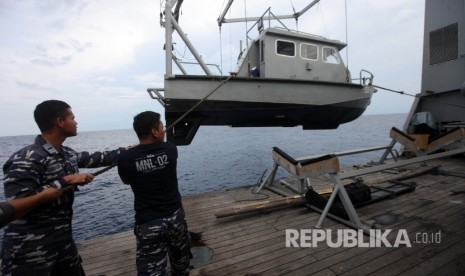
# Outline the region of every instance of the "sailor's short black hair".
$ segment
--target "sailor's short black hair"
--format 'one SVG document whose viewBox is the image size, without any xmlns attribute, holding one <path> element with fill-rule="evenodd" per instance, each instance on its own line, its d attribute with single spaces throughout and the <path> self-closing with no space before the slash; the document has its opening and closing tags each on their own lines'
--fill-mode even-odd
<svg viewBox="0 0 465 276">
<path fill-rule="evenodd" d="M 62 101 L 56 100 L 47 100 L 37 105 L 34 111 L 34 118 L 41 132 L 43 133 L 53 128 L 55 120 L 58 118 L 64 118 L 68 113 L 68 109 L 71 108 L 67 103 Z"/>
<path fill-rule="evenodd" d="M 134 117 L 133 126 L 134 130 L 136 133 L 139 139 L 148 137 L 150 134 L 152 129 L 154 128 L 158 128 L 160 123 L 160 114 L 156 112 L 150 111 L 146 111 L 138 114 Z"/>
</svg>

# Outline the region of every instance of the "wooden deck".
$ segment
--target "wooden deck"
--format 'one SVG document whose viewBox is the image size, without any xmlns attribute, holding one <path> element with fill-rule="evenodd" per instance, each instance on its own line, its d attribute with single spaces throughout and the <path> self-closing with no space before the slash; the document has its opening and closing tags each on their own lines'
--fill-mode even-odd
<svg viewBox="0 0 465 276">
<path fill-rule="evenodd" d="M 325 242 L 320 242 L 316 248 L 285 248 L 285 229 L 312 229 L 320 215 L 302 206 L 287 207 L 254 213 L 219 219 L 215 218 L 214 213 L 230 206 L 250 203 L 265 197 L 278 198 L 280 197 L 268 191 L 256 195 L 250 193 L 250 188 L 240 188 L 227 191 L 220 191 L 185 197 L 183 201 L 190 231 L 202 233 L 204 243 L 214 251 L 213 257 L 207 264 L 191 269 L 191 275 L 362 275 L 374 274 L 379 275 L 465 275 L 465 193 L 452 194 L 458 191 L 465 191 L 465 178 L 456 176 L 426 174 L 403 181 L 417 183 L 416 191 L 356 209 L 362 220 L 369 220 L 375 216 L 389 213 L 398 219 L 392 223 L 383 227 L 394 232 L 386 238 L 393 244 L 399 229 L 407 231 L 412 246 L 364 248 L 360 247 L 345 247 L 329 248 Z M 87 275 L 136 275 L 135 260 L 135 239 L 131 231 L 108 236 L 77 242 Z M 441 170 L 462 173 L 465 167 L 465 159 L 450 158 L 438 161 L 429 161 L 428 165 L 441 165 Z M 327 229 L 333 229 L 333 238 L 336 237 L 336 229 L 349 229 L 349 227 L 327 218 L 322 225 Z M 395 177 L 394 171 L 363 176 L 365 181 Z M 311 183 L 322 189 L 331 187 L 326 178 L 312 179 Z M 427 237 L 435 243 L 421 243 L 422 239 Z"/>
</svg>

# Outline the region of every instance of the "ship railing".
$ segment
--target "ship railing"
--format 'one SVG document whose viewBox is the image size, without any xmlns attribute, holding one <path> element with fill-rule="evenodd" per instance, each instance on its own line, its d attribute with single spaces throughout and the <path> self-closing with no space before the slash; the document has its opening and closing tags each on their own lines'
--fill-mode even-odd
<svg viewBox="0 0 465 276">
<path fill-rule="evenodd" d="M 147 91 L 151 98 L 157 100 L 164 108 L 165 106 L 165 97 L 160 93 L 163 92 L 164 94 L 164 88 L 148 88 Z"/>
<path fill-rule="evenodd" d="M 178 67 L 184 75 L 188 75 L 187 71 L 184 68 L 181 64 L 190 65 L 199 65 L 199 63 L 197 62 L 187 61 L 183 61 L 176 59 L 174 59 Z M 222 75 L 222 71 L 219 65 L 217 64 L 209 63 L 205 63 L 205 65 L 209 66 L 214 67 L 217 69 L 220 74 L 221 75 Z"/>
<path fill-rule="evenodd" d="M 328 38 L 323 36 L 310 33 L 298 30 L 290 29 L 286 27 L 281 27 L 277 26 L 279 27 L 274 27 L 274 28 L 282 30 L 284 30 L 297 34 L 308 36 L 309 38 L 313 38 L 319 40 L 325 41 L 332 42 L 340 44 L 344 44 L 343 43 L 337 40 L 331 39 Z"/>
<path fill-rule="evenodd" d="M 353 79 L 352 80 L 352 81 L 356 81 L 358 80 L 361 85 L 370 85 L 370 87 L 373 83 L 374 75 L 370 72 L 366 70 L 362 69 L 359 74 L 359 78 Z"/>
<path fill-rule="evenodd" d="M 247 46 L 248 48 L 248 43 L 249 41 L 253 41 L 253 39 L 249 34 L 256 26 L 259 33 L 261 33 L 264 29 L 264 20 L 268 20 L 268 27 L 272 26 L 271 25 L 271 20 L 275 20 L 279 22 L 282 26 L 282 28 L 287 29 L 285 30 L 291 31 L 279 18 L 278 16 L 274 15 L 271 11 L 271 7 L 269 7 L 256 21 L 248 30 L 246 34 L 247 38 Z"/>
</svg>

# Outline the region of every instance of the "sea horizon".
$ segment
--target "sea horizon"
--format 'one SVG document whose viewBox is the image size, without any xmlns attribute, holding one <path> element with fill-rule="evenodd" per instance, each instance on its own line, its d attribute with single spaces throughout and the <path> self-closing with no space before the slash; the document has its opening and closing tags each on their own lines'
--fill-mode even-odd
<svg viewBox="0 0 465 276">
<path fill-rule="evenodd" d="M 257 184 L 265 171 L 270 170 L 273 164 L 271 153 L 273 147 L 277 146 L 294 158 L 338 152 L 358 148 L 388 145 L 391 140 L 389 133 L 391 127 L 402 128 L 407 114 L 384 114 L 365 115 L 352 122 L 341 125 L 338 129 L 328 130 L 304 130 L 300 127 L 235 128 L 224 126 L 201 126 L 190 146 L 178 146 L 178 175 L 179 189 L 182 196 L 187 196 Z M 129 186 L 122 183 L 115 168 L 96 177 L 91 184 L 79 188 L 74 205 L 73 232 L 76 240 L 88 239 L 93 237 L 115 233 L 131 229 L 134 222 L 133 195 Z M 115 149 L 119 147 L 136 144 L 138 140 L 132 128 L 100 131 L 80 131 L 76 137 L 69 137 L 64 144 L 78 151 L 87 151 L 91 152 Z M 0 137 L 0 162 L 2 166 L 13 153 L 23 147 L 33 143 L 35 135 L 22 135 L 16 136 Z M 382 151 L 339 157 L 341 166 L 345 167 L 379 160 Z M 290 175 L 283 170 L 279 170 L 276 179 L 286 178 Z M 0 201 L 5 201 L 3 185 L 0 185 Z M 81 172 L 94 172 L 100 169 L 82 169 Z M 0 174 L 3 184 L 3 170 Z"/>
<path fill-rule="evenodd" d="M 85 132 L 92 132 L 107 131 L 111 131 L 126 130 L 131 129 L 132 131 L 132 125 L 127 128 L 120 128 L 98 129 L 91 129 L 79 130 L 79 124 L 78 126 L 78 132 L 77 137 L 80 133 Z M 394 115 L 399 115 L 406 114 L 407 116 L 408 112 L 395 112 L 393 113 L 385 113 L 367 114 L 363 114 L 358 118 L 356 120 L 366 116 L 373 116 Z M 36 127 L 38 132 L 34 133 L 24 134 L 16 134 L 0 135 L 0 138 L 5 137 L 14 137 L 29 136 L 33 136 L 40 135 L 40 130 Z M 207 126 L 210 127 L 232 127 L 230 126 L 224 125 L 226 126 Z M 279 127 L 256 127 L 259 128 L 281 128 Z M 165 121 L 163 117 L 162 120 L 165 124 Z M 347 123 L 341 125 L 349 124 L 352 122 Z M 200 126 L 202 127 L 200 128 L 204 127 L 206 126 Z M 302 127 L 300 126 L 295 126 L 298 127 Z M 239 128 L 241 127 L 236 127 Z M 243 127 L 246 128 L 248 127 Z M 313 130 L 308 130 L 311 131 Z"/>
</svg>

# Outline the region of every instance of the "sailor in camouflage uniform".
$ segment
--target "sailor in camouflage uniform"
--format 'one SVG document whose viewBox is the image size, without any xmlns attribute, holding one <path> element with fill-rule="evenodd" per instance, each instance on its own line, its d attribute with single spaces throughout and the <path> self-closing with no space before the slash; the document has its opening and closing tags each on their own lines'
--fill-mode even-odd
<svg viewBox="0 0 465 276">
<path fill-rule="evenodd" d="M 2 228 L 6 225 L 12 221 L 25 215 L 34 209 L 42 204 L 49 203 L 57 200 L 61 195 L 62 190 L 55 188 L 51 187 L 45 189 L 39 193 L 31 196 L 9 200 L 8 202 L 0 202 L 0 227 Z"/>
<path fill-rule="evenodd" d="M 134 230 L 137 242 L 137 254 L 136 259 L 138 275 L 167 275 L 167 264 L 169 259 L 171 270 L 171 275 L 188 275 L 190 258 L 190 239 L 181 200 L 181 196 L 178 189 L 177 172 L 177 159 L 178 155 L 176 146 L 169 142 L 164 142 L 165 132 L 158 113 L 147 111 L 141 113 L 134 117 L 133 127 L 139 139 L 140 144 L 121 153 L 118 159 L 118 172 L 124 184 L 130 184 L 134 194 L 135 226 Z"/>
<path fill-rule="evenodd" d="M 66 138 L 77 135 L 77 125 L 69 105 L 62 101 L 50 100 L 39 104 L 34 111 L 34 117 L 42 135 L 37 136 L 34 143 L 13 154 L 3 167 L 5 196 L 9 199 L 21 198 L 36 194 L 48 187 L 62 188 L 62 196 L 56 201 L 40 206 L 22 218 L 10 223 L 5 230 L 2 248 L 2 269 L 3 275 L 85 275 L 81 265 L 81 260 L 72 236 L 72 222 L 74 194 L 74 185 L 84 185 L 89 183 L 94 179 L 91 174 L 79 173 L 78 167 L 91 168 L 114 164 L 117 160 L 119 150 L 90 154 L 86 152 L 79 153 L 62 145 Z"/>
</svg>

